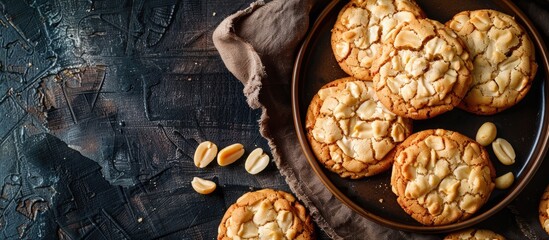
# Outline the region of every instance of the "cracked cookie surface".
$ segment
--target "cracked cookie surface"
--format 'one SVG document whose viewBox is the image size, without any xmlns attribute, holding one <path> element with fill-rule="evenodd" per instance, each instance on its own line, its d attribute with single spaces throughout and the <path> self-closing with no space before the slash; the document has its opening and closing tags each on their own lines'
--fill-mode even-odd
<svg viewBox="0 0 549 240">
<path fill-rule="evenodd" d="M 549 186 L 547 186 L 540 201 L 539 208 L 539 220 L 542 227 L 548 234 L 549 232 Z"/>
<path fill-rule="evenodd" d="M 471 75 L 472 64 L 467 51 L 455 33 L 437 21 L 428 19 L 419 19 L 407 23 L 395 33 L 395 37 L 385 46 L 380 67 L 373 80 L 376 93 L 381 102 L 390 110 L 398 115 L 414 119 L 427 119 L 451 110 L 462 100 L 472 80 Z"/>
<path fill-rule="evenodd" d="M 495 114 L 512 106 L 524 98 L 530 88 L 537 69 L 535 58 L 534 47 L 528 35 L 518 23 L 510 16 L 494 10 L 478 10 L 474 11 L 465 11 L 457 14 L 446 25 L 452 28 L 465 43 L 469 50 L 474 67 L 473 72 L 473 82 L 462 103 L 457 107 L 476 114 L 485 115 Z"/>
<path fill-rule="evenodd" d="M 217 239 L 221 240 L 236 239 L 300 239 L 304 240 L 309 239 L 314 239 L 315 236 L 312 221 L 305 208 L 296 200 L 294 196 L 286 192 L 269 189 L 264 189 L 253 192 L 249 192 L 243 195 L 232 205 L 227 210 L 219 226 Z"/>
<path fill-rule="evenodd" d="M 411 134 L 411 120 L 397 116 L 386 109 L 377 99 L 370 81 L 362 81 L 352 77 L 348 77 L 331 82 L 323 86 L 313 98 L 309 106 L 306 119 L 307 136 L 312 149 L 318 161 L 331 171 L 337 173 L 342 177 L 347 177 L 355 179 L 377 174 L 390 168 L 393 161 L 392 155 L 395 146 Z"/>
<path fill-rule="evenodd" d="M 445 240 L 484 240 L 488 239 L 493 240 L 505 240 L 505 237 L 494 232 L 490 230 L 482 229 L 467 229 L 465 230 L 464 230 L 448 234 L 444 239 Z"/>
<path fill-rule="evenodd" d="M 351 0 L 340 12 L 332 30 L 331 41 L 332 49 L 336 59 L 342 69 L 348 74 L 359 79 L 366 80 L 371 80 L 371 67 L 378 65 L 374 63 L 380 58 L 383 43 L 394 36 L 395 29 L 404 23 L 419 18 L 424 18 L 424 14 L 413 0 Z"/>
<path fill-rule="evenodd" d="M 391 179 L 392 190 L 397 196 L 397 201 L 403 210 L 419 222 L 425 225 L 441 225 L 453 223 L 467 219 L 479 209 L 488 199 L 494 187 L 495 172 L 486 150 L 479 144 L 473 140 L 456 132 L 440 129 L 426 130 L 413 134 L 397 147 Z"/>
</svg>

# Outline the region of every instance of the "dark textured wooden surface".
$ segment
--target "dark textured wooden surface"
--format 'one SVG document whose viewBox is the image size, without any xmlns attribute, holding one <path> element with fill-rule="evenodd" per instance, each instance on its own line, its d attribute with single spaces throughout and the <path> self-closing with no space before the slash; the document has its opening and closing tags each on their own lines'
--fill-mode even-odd
<svg viewBox="0 0 549 240">
<path fill-rule="evenodd" d="M 228 1 L 168 0 L 0 0 L 0 239 L 35 239 L 39 238 L 84 239 L 213 239 L 217 234 L 217 227 L 225 209 L 246 191 L 263 188 L 273 188 L 290 191 L 272 162 L 264 172 L 254 176 L 245 172 L 243 160 L 224 168 L 212 164 L 203 170 L 193 166 L 192 156 L 198 143 L 207 140 L 215 142 L 220 148 L 236 142 L 243 143 L 248 153 L 258 146 L 269 152 L 266 142 L 258 133 L 259 110 L 250 110 L 242 94 L 242 85 L 226 69 L 212 43 L 211 36 L 214 29 L 226 16 L 249 5 L 251 0 Z M 195 193 L 189 184 L 194 176 L 213 179 L 219 186 L 213 194 L 206 196 Z"/>
</svg>

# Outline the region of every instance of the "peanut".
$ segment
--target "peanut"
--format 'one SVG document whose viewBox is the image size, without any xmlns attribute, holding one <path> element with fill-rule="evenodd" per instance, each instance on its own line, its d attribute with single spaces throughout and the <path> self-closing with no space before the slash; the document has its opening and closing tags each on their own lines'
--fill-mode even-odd
<svg viewBox="0 0 549 240">
<path fill-rule="evenodd" d="M 514 163 L 516 155 L 514 150 L 511 144 L 506 140 L 501 138 L 497 138 L 492 144 L 493 151 L 500 162 L 505 165 L 510 165 Z"/>
<path fill-rule="evenodd" d="M 203 179 L 198 177 L 194 177 L 191 183 L 192 186 L 195 191 L 201 194 L 209 194 L 213 192 L 216 188 L 216 184 L 212 181 Z"/>
<path fill-rule="evenodd" d="M 233 163 L 241 157 L 243 156 L 244 152 L 244 148 L 242 144 L 237 143 L 226 147 L 220 151 L 219 152 L 217 156 L 217 161 L 220 166 L 226 166 Z"/>
<path fill-rule="evenodd" d="M 514 181 L 514 176 L 512 172 L 509 172 L 505 174 L 496 178 L 495 181 L 495 187 L 498 189 L 506 189 L 512 185 Z"/>
<path fill-rule="evenodd" d="M 497 129 L 495 125 L 491 122 L 485 122 L 478 130 L 476 136 L 476 141 L 483 146 L 486 146 L 493 142 L 496 137 L 497 133 Z"/>
<path fill-rule="evenodd" d="M 257 148 L 251 152 L 247 158 L 245 164 L 245 168 L 247 172 L 254 175 L 264 170 L 267 166 L 269 162 L 269 157 L 267 154 L 263 153 L 263 149 L 259 148 Z"/>
<path fill-rule="evenodd" d="M 200 168 L 203 168 L 210 164 L 213 160 L 217 154 L 218 150 L 217 146 L 213 143 L 209 141 L 205 141 L 198 145 L 198 146 L 195 151 L 194 156 L 194 165 Z"/>
</svg>

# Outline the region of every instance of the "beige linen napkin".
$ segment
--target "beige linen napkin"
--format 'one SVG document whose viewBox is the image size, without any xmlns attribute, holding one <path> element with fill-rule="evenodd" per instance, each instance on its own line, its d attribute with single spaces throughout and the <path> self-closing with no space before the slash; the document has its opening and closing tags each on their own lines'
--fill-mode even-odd
<svg viewBox="0 0 549 240">
<path fill-rule="evenodd" d="M 295 195 L 305 204 L 317 224 L 331 237 L 335 239 L 438 239 L 434 236 L 422 236 L 398 231 L 383 227 L 362 217 L 344 205 L 324 186 L 308 164 L 302 152 L 295 133 L 292 119 L 290 89 L 291 75 L 296 52 L 307 31 L 309 24 L 309 14 L 317 0 L 275 0 L 267 3 L 260 1 L 254 3 L 248 8 L 231 15 L 218 26 L 213 35 L 214 43 L 227 67 L 245 86 L 244 91 L 249 105 L 253 108 L 261 108 L 260 132 L 267 139 L 272 150 L 274 161 Z"/>
</svg>

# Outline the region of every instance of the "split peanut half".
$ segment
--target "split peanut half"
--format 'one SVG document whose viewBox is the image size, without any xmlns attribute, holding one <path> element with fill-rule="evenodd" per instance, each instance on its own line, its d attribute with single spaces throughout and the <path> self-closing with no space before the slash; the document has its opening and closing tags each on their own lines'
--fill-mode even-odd
<svg viewBox="0 0 549 240">
<path fill-rule="evenodd" d="M 476 141 L 482 145 L 482 146 L 486 146 L 493 142 L 496 137 L 497 133 L 497 129 L 494 123 L 490 122 L 485 122 L 478 130 L 476 136 Z"/>
<path fill-rule="evenodd" d="M 220 151 L 219 152 L 217 156 L 217 161 L 220 166 L 226 166 L 233 163 L 241 157 L 243 156 L 244 152 L 245 152 L 244 147 L 242 144 L 237 143 L 226 147 Z"/>
<path fill-rule="evenodd" d="M 500 162 L 505 165 L 510 165 L 514 163 L 515 161 L 516 155 L 514 150 L 511 144 L 506 140 L 501 138 L 497 138 L 492 144 L 493 151 Z"/>
<path fill-rule="evenodd" d="M 213 192 L 216 188 L 216 186 L 215 182 L 208 180 L 203 179 L 198 177 L 194 177 L 191 183 L 192 186 L 195 191 L 201 194 L 209 194 Z"/>
<path fill-rule="evenodd" d="M 514 176 L 512 172 L 509 172 L 495 179 L 495 187 L 498 189 L 506 189 L 510 187 L 513 184 L 514 180 Z"/>
<path fill-rule="evenodd" d="M 245 164 L 245 168 L 247 172 L 254 175 L 264 170 L 267 166 L 270 160 L 268 155 L 264 153 L 262 148 L 257 148 L 251 152 L 247 158 Z"/>
<path fill-rule="evenodd" d="M 218 153 L 218 149 L 216 145 L 213 143 L 209 141 L 205 141 L 200 144 L 199 145 L 196 149 L 194 155 L 194 165 L 200 168 L 203 168 L 210 164 Z"/>
</svg>

